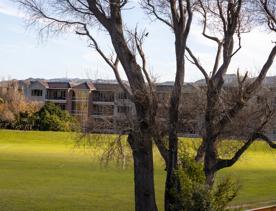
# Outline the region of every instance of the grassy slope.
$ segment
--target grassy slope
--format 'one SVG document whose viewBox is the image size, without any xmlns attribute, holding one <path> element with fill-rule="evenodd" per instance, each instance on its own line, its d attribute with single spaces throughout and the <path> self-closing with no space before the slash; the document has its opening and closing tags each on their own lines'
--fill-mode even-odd
<svg viewBox="0 0 276 211">
<path fill-rule="evenodd" d="M 132 169 L 120 170 L 115 167 L 104 168 L 100 167 L 95 155 L 97 151 L 86 151 L 74 148 L 74 142 L 69 133 L 37 132 L 0 131 L 0 211 L 49 210 L 95 210 L 99 211 L 116 210 L 120 211 L 133 210 L 133 176 Z M 268 201 L 276 199 L 276 154 L 269 150 L 262 144 L 259 143 L 254 145 L 238 164 L 230 169 L 225 170 L 219 175 L 231 174 L 238 178 L 242 185 L 242 191 L 235 204 L 258 202 L 259 201 Z M 155 179 L 158 204 L 161 209 L 162 201 L 164 185 L 164 172 L 159 158 L 157 158 L 156 171 Z"/>
<path fill-rule="evenodd" d="M 276 203 L 276 151 L 271 150 L 263 143 L 255 143 L 250 149 L 250 151 L 245 154 L 237 164 L 230 168 L 223 170 L 220 175 L 224 174 L 228 174 L 233 176 L 238 179 L 241 185 L 241 190 L 240 194 L 236 200 L 235 199 L 235 204 L 253 204 L 260 205 L 271 204 Z"/>
<path fill-rule="evenodd" d="M 30 210 L 101 210 L 116 210 L 120 211 L 125 210 L 133 210 L 133 176 L 132 169 L 120 170 L 114 167 L 104 168 L 100 167 L 92 152 L 91 158 L 91 151 L 77 150 L 74 146 L 74 142 L 68 133 L 37 132 L 0 131 L 0 211 L 10 211 L 15 210 L 19 211 Z M 157 169 L 156 183 L 162 184 L 163 175 Z M 161 198 L 163 187 L 157 188 Z"/>
</svg>

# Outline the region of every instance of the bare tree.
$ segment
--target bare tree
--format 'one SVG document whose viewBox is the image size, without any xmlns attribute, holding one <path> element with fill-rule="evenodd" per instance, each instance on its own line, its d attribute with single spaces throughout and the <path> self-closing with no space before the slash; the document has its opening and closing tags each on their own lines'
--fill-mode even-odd
<svg viewBox="0 0 276 211">
<path fill-rule="evenodd" d="M 194 1 L 188 0 L 163 0 L 159 1 L 153 0 L 143 0 L 142 4 L 147 13 L 163 23 L 169 27 L 172 31 L 174 35 L 175 39 L 176 72 L 175 76 L 174 85 L 171 94 L 170 99 L 168 129 L 169 141 L 169 145 L 167 161 L 167 173 L 165 193 L 165 210 L 169 210 L 169 206 L 173 203 L 173 199 L 170 195 L 170 191 L 175 183 L 171 180 L 174 172 L 177 168 L 178 152 L 178 140 L 177 129 L 179 117 L 179 110 L 181 99 L 181 92 L 184 84 L 185 64 L 185 52 L 187 40 L 190 31 L 193 15 L 192 7 Z"/>
<path fill-rule="evenodd" d="M 90 41 L 90 46 L 94 48 L 114 72 L 116 78 L 121 87 L 128 95 L 132 100 L 135 106 L 136 116 L 132 130 L 128 134 L 128 141 L 132 150 L 134 162 L 135 200 L 135 209 L 138 211 L 146 210 L 151 211 L 157 210 L 154 187 L 153 166 L 152 140 L 154 132 L 156 105 L 151 89 L 151 80 L 146 69 L 145 57 L 141 47 L 142 38 L 135 34 L 136 46 L 138 50 L 138 55 L 142 58 L 143 64 L 139 65 L 136 55 L 127 36 L 127 32 L 121 12 L 130 3 L 126 0 L 112 0 L 108 1 L 104 0 L 50 0 L 46 1 L 32 0 L 16 0 L 26 11 L 26 15 L 31 24 L 37 24 L 42 32 L 51 33 L 70 32 L 74 31 L 77 35 L 86 37 Z M 93 30 L 99 28 L 106 31 L 110 38 L 114 51 L 115 57 L 111 58 L 104 51 L 100 46 L 97 39 L 93 34 Z M 124 84 L 119 73 L 120 63 L 129 82 L 129 88 Z"/>
<path fill-rule="evenodd" d="M 255 3 L 257 6 L 258 7 L 254 10 L 262 14 L 263 15 L 255 17 L 256 18 L 258 23 L 265 24 L 267 25 L 269 29 L 275 32 L 276 30 L 276 1 L 274 0 L 259 0 L 255 1 Z"/>
<path fill-rule="evenodd" d="M 41 103 L 28 101 L 24 96 L 22 89 L 19 85 L 19 82 L 15 80 L 9 81 L 3 81 L 0 90 L 0 127 L 5 128 L 9 128 L 24 129 L 31 130 L 34 125 L 34 119 L 32 118 L 33 114 L 37 112 L 41 109 L 42 105 Z M 23 115 L 26 118 L 22 118 Z M 23 122 L 22 120 L 27 120 Z"/>
<path fill-rule="evenodd" d="M 246 106 L 248 102 L 257 92 L 260 88 L 263 81 L 274 60 L 276 52 L 276 46 L 273 47 L 259 74 L 255 79 L 248 82 L 248 78 L 247 74 L 237 77 L 238 83 L 238 88 L 234 100 L 230 105 L 225 104 L 223 97 L 223 93 L 224 79 L 234 55 L 236 55 L 241 48 L 241 33 L 249 31 L 252 14 L 248 12 L 248 7 L 254 7 L 250 1 L 238 0 L 233 1 L 209 0 L 198 0 L 198 11 L 201 15 L 203 24 L 202 31 L 203 36 L 217 44 L 217 50 L 210 76 L 206 68 L 201 65 L 199 60 L 194 54 L 190 48 L 187 48 L 189 58 L 194 65 L 201 71 L 205 78 L 206 86 L 206 102 L 203 141 L 196 158 L 198 160 L 204 160 L 204 169 L 206 177 L 206 183 L 212 185 L 214 180 L 215 172 L 223 168 L 228 167 L 234 164 L 254 140 L 261 139 L 268 140 L 261 132 L 271 117 L 272 112 L 268 111 L 263 113 L 262 119 L 251 133 L 247 134 L 247 140 L 243 146 L 236 152 L 232 159 L 221 159 L 218 154 L 218 142 L 222 133 Z M 253 15 L 263 15 L 261 12 Z"/>
</svg>

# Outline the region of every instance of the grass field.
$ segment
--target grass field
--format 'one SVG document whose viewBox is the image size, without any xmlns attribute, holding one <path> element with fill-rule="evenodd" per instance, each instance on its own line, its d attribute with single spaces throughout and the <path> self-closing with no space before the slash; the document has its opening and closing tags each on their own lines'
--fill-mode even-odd
<svg viewBox="0 0 276 211">
<path fill-rule="evenodd" d="M 95 150 L 87 150 L 76 148 L 72 134 L 67 133 L 45 132 L 27 132 L 2 130 L 0 133 L 0 211 L 7 211 L 66 210 L 73 210 L 122 211 L 133 210 L 133 174 L 131 166 L 124 171 L 112 165 L 106 168 L 100 166 L 98 159 L 100 149 L 98 145 Z M 231 175 L 235 177 L 240 181 L 242 188 L 239 196 L 233 204 L 239 205 L 244 204 L 262 205 L 263 202 L 268 203 L 276 203 L 276 153 L 271 150 L 262 143 L 255 143 L 237 165 L 229 169 L 222 171 L 219 175 Z M 162 200 L 163 196 L 165 172 L 160 158 L 156 155 L 155 173 L 156 191 L 158 205 L 162 211 Z"/>
</svg>

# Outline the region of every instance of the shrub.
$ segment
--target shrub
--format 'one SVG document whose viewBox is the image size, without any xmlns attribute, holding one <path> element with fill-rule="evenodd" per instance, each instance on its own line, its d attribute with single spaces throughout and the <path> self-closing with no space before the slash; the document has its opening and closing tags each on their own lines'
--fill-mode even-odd
<svg viewBox="0 0 276 211">
<path fill-rule="evenodd" d="M 46 131 L 50 130 L 51 131 L 72 131 L 77 129 L 78 124 L 75 118 L 70 115 L 68 111 L 63 110 L 58 106 L 53 103 L 49 102 L 44 105 L 40 111 L 35 114 L 36 116 L 36 121 L 35 126 L 36 124 L 37 129 Z"/>
<path fill-rule="evenodd" d="M 175 171 L 171 180 L 172 186 L 173 187 L 169 192 L 170 197 L 173 199 L 173 203 L 169 206 L 171 211 L 221 211 L 225 210 L 226 206 L 236 197 L 239 188 L 234 180 L 227 178 L 218 181 L 216 185 L 211 188 L 205 185 L 205 177 L 202 164 L 198 164 L 192 159 L 187 156 L 183 156 L 180 160 L 179 168 Z"/>
<path fill-rule="evenodd" d="M 226 206 L 236 197 L 238 193 L 239 187 L 236 181 L 235 181 L 229 177 L 227 177 L 220 179 L 217 183 L 217 185 L 213 188 L 212 193 L 212 202 L 213 210 L 218 211 L 220 211 L 225 210 Z"/>
</svg>

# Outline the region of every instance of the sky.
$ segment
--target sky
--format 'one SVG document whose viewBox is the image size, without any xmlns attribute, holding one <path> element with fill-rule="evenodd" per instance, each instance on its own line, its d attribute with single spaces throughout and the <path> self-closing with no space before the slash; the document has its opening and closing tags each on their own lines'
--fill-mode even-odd
<svg viewBox="0 0 276 211">
<path fill-rule="evenodd" d="M 17 79 L 36 78 L 67 78 L 114 79 L 113 72 L 98 55 L 93 49 L 88 47 L 89 43 L 84 39 L 70 33 L 42 39 L 35 28 L 28 28 L 24 19 L 24 14 L 17 7 L 14 3 L 9 0 L 0 0 L 0 78 L 3 79 L 13 78 Z M 169 81 L 174 80 L 175 72 L 174 40 L 172 34 L 168 28 L 162 24 L 156 21 L 149 21 L 148 17 L 140 10 L 126 10 L 123 15 L 129 27 L 137 26 L 141 29 L 145 29 L 150 34 L 145 41 L 145 49 L 148 65 L 151 75 L 159 81 Z M 242 49 L 236 54 L 230 67 L 228 73 L 236 73 L 238 68 L 242 72 L 248 71 L 253 76 L 257 75 L 273 45 L 272 41 L 276 41 L 276 35 L 263 30 L 252 29 L 254 31 L 242 35 Z M 207 69 L 211 69 L 213 62 L 216 45 L 210 41 L 203 38 L 200 32 L 200 25 L 196 20 L 192 26 L 188 44 L 200 61 Z M 202 78 L 201 73 L 192 65 L 187 62 L 186 69 L 185 81 L 190 82 L 198 80 Z M 110 49 L 109 39 L 104 32 L 95 32 L 94 34 L 100 45 L 105 49 Z M 276 64 L 274 64 L 267 75 L 276 75 Z M 125 78 L 123 71 L 121 71 L 122 77 Z"/>
</svg>

